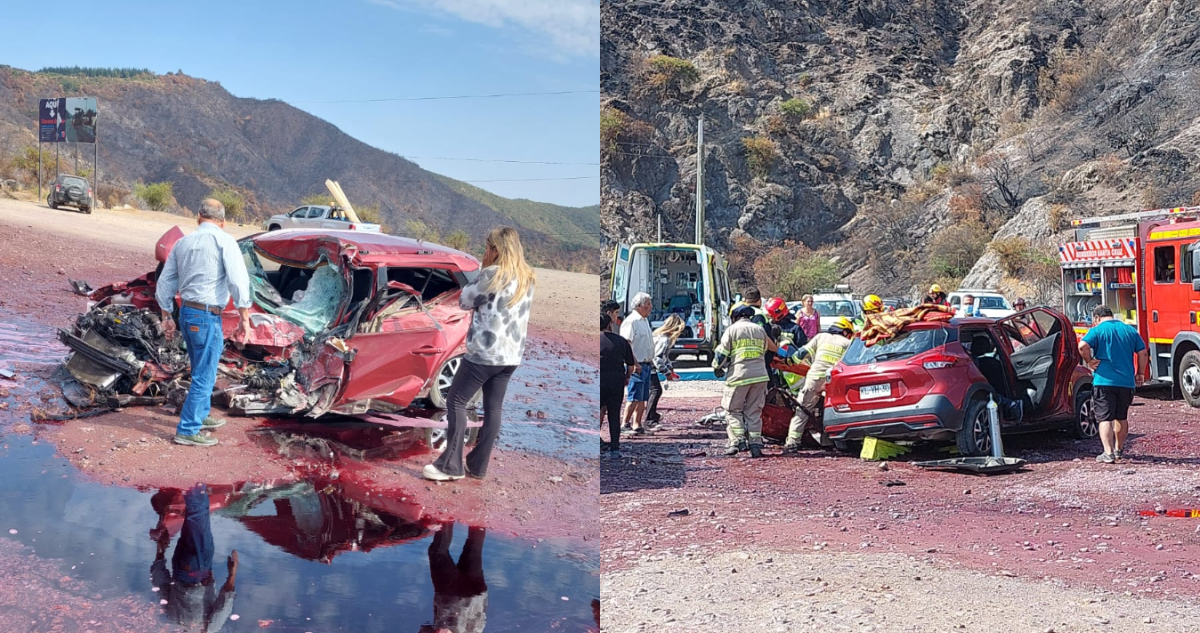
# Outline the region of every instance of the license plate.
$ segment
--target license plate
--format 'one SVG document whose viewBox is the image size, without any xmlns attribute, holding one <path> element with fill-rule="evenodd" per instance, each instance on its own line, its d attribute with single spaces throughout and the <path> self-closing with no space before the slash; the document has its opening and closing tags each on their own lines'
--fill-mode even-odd
<svg viewBox="0 0 1200 633">
<path fill-rule="evenodd" d="M 860 387 L 859 392 L 862 399 L 869 399 L 882 398 L 891 396 L 891 384 L 879 384 Z"/>
</svg>

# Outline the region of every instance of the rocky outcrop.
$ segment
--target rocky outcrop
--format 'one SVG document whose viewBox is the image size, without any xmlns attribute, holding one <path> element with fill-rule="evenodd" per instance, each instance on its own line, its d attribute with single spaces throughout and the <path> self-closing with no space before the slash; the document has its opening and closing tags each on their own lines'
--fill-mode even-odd
<svg viewBox="0 0 1200 633">
<path fill-rule="evenodd" d="M 705 117 L 707 241 L 721 248 L 743 233 L 770 244 L 788 240 L 837 248 L 846 276 L 900 293 L 937 275 L 915 264 L 901 272 L 863 269 L 881 265 L 874 249 L 903 249 L 913 254 L 904 261 L 927 262 L 926 246 L 953 222 L 977 221 L 998 238 L 1019 236 L 1044 249 L 1057 239 L 1040 215 L 1077 216 L 1189 203 L 1200 186 L 1197 119 L 1200 106 L 1190 97 L 1200 85 L 1194 61 L 1200 58 L 1200 5 L 1159 1 L 1137 6 L 1117 1 L 871 0 L 761 0 L 757 2 L 611 0 L 602 4 L 601 107 L 624 116 L 625 125 L 610 129 L 601 157 L 605 240 L 652 239 L 661 214 L 665 239 L 690 239 L 694 233 L 696 121 Z M 982 259 L 962 283 L 1001 284 L 995 255 L 981 249 Z M 875 216 L 898 208 L 910 217 L 889 219 L 881 230 Z M 665 67 L 688 71 L 664 81 Z"/>
</svg>

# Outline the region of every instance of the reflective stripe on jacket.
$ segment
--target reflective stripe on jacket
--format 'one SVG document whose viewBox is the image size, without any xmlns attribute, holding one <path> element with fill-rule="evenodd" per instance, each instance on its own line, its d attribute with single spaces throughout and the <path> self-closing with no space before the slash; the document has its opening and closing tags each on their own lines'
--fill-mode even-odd
<svg viewBox="0 0 1200 633">
<path fill-rule="evenodd" d="M 726 376 L 726 386 L 738 386 L 768 381 L 767 369 L 764 360 L 767 349 L 767 338 L 761 327 L 748 320 L 740 320 L 726 329 L 715 351 L 714 368 L 728 362 L 730 367 Z"/>
</svg>

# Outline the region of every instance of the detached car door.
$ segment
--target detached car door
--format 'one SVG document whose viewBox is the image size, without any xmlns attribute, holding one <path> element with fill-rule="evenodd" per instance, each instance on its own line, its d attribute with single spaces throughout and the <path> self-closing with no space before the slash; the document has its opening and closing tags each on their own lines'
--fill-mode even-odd
<svg viewBox="0 0 1200 633">
<path fill-rule="evenodd" d="M 367 399 L 375 399 L 402 407 L 408 406 L 421 391 L 434 372 L 439 361 L 448 350 L 448 338 L 443 328 L 405 290 L 386 288 L 387 294 L 375 314 L 387 314 L 379 320 L 379 330 L 366 333 L 358 333 L 345 342 L 357 353 L 349 367 L 349 375 L 339 400 L 341 404 Z"/>
</svg>

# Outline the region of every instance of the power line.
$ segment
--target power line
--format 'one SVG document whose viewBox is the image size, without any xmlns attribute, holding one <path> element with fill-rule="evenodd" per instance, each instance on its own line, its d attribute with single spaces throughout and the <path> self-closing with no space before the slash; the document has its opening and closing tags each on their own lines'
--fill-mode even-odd
<svg viewBox="0 0 1200 633">
<path fill-rule="evenodd" d="M 291 103 L 324 104 L 395 102 L 432 101 L 441 100 L 481 99 L 538 96 L 551 96 L 581 94 L 598 94 L 600 90 L 577 90 L 575 91 L 563 91 L 485 94 L 414 97 L 384 98 L 349 100 L 310 101 L 295 101 Z"/>
<path fill-rule="evenodd" d="M 577 177 L 540 178 L 518 179 L 501 179 L 479 180 L 462 180 L 458 182 L 473 183 L 515 182 L 553 181 L 583 180 L 588 179 L 599 179 L 599 176 L 581 176 Z"/>
<path fill-rule="evenodd" d="M 533 161 L 506 159 L 491 159 L 469 158 L 445 157 L 411 156 L 399 155 L 403 158 L 411 160 L 441 160 L 452 161 L 485 162 L 523 164 L 552 165 L 599 166 L 599 163 L 575 162 L 545 161 Z"/>
</svg>

